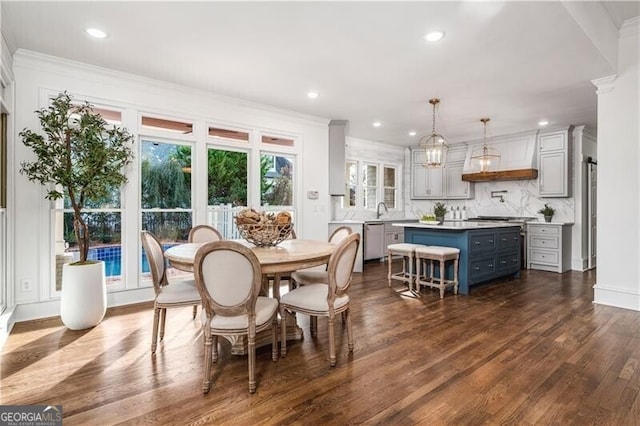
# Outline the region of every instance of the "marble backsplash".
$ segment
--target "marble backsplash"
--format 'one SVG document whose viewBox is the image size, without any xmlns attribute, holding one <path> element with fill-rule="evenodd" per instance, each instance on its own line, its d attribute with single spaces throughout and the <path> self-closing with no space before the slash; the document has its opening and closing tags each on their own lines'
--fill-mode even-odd
<svg viewBox="0 0 640 426">
<path fill-rule="evenodd" d="M 383 213 L 381 219 L 393 219 L 418 218 L 425 214 L 431 214 L 433 210 L 433 205 L 438 201 L 444 202 L 448 209 L 454 208 L 466 209 L 468 218 L 480 216 L 503 216 L 534 217 L 543 222 L 543 216 L 537 212 L 547 203 L 556 210 L 553 220 L 555 222 L 574 222 L 574 201 L 573 197 L 565 198 L 538 198 L 537 180 L 523 180 L 521 181 L 479 182 L 475 183 L 475 198 L 466 200 L 410 200 L 408 190 L 403 194 L 405 198 L 404 209 L 392 210 Z M 333 218 L 340 220 L 368 220 L 376 217 L 376 211 L 372 209 L 341 208 L 341 197 L 332 197 Z M 507 191 L 499 193 L 502 197 L 496 196 L 492 198 L 491 191 Z M 451 213 L 448 213 L 447 218 L 451 218 Z"/>
</svg>

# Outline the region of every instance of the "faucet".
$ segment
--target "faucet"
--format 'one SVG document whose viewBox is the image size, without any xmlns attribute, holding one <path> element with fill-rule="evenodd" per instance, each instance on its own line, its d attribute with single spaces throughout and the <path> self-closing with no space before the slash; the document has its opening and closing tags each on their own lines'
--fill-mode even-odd
<svg viewBox="0 0 640 426">
<path fill-rule="evenodd" d="M 380 206 L 383 206 L 386 213 L 388 213 L 388 209 L 385 203 L 383 202 L 379 202 L 377 206 L 376 213 L 376 219 L 378 219 L 380 218 L 382 214 L 380 211 Z"/>
</svg>

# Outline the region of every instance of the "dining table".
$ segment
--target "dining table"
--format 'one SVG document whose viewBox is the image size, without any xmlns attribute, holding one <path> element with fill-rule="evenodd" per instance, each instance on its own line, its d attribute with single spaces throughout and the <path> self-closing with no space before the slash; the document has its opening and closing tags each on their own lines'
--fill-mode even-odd
<svg viewBox="0 0 640 426">
<path fill-rule="evenodd" d="M 298 239 L 291 239 L 285 240 L 274 246 L 267 246 L 259 247 L 244 240 L 239 239 L 234 241 L 249 247 L 256 256 L 261 266 L 262 280 L 262 295 L 268 296 L 270 286 L 273 298 L 280 299 L 280 279 L 295 271 L 327 264 L 331 255 L 337 246 L 326 241 Z M 172 267 L 187 272 L 193 272 L 196 253 L 205 243 L 185 243 L 170 247 L 164 252 L 164 256 Z M 299 340 L 303 338 L 303 331 L 297 324 L 295 315 L 287 313 L 287 318 L 281 319 L 287 321 L 287 340 Z M 246 339 L 236 336 L 224 336 L 232 343 L 232 355 L 243 355 L 247 353 L 246 344 Z M 269 330 L 256 336 L 256 347 L 272 343 Z"/>
</svg>

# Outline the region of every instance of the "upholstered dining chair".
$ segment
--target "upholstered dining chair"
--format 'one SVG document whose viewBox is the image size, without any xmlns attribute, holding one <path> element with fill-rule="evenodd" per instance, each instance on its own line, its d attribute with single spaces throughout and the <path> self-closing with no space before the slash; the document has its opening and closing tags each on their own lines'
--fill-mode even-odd
<svg viewBox="0 0 640 426">
<path fill-rule="evenodd" d="M 218 360 L 218 335 L 235 336 L 247 336 L 248 348 L 249 392 L 254 393 L 256 389 L 255 370 L 255 357 L 256 333 L 272 328 L 272 359 L 276 362 L 278 355 L 278 337 L 277 323 L 278 301 L 272 298 L 259 296 L 261 285 L 261 269 L 258 259 L 250 249 L 237 242 L 229 241 L 207 243 L 198 250 L 194 263 L 196 286 L 202 299 L 204 315 L 204 334 L 205 338 L 203 393 L 207 393 L 210 389 L 211 377 L 211 364 Z"/>
<path fill-rule="evenodd" d="M 319 284 L 321 283 L 328 284 L 328 276 L 327 271 L 328 267 L 320 267 L 318 268 L 310 268 L 296 271 L 291 274 L 291 280 L 295 287 L 296 286 L 310 284 Z M 335 244 L 337 244 L 352 233 L 352 229 L 346 226 L 342 226 L 335 229 L 329 237 L 328 242 Z"/>
<path fill-rule="evenodd" d="M 190 243 L 204 243 L 209 242 L 220 241 L 224 239 L 220 232 L 215 228 L 211 226 L 207 225 L 197 225 L 189 230 L 188 241 Z"/>
<path fill-rule="evenodd" d="M 310 284 L 299 287 L 281 296 L 280 301 L 280 314 L 283 319 L 287 311 L 307 314 L 313 317 L 328 317 L 328 323 L 330 366 L 336 366 L 335 334 L 334 325 L 336 314 L 345 313 L 345 319 L 347 330 L 349 352 L 353 351 L 353 337 L 350 313 L 350 299 L 348 293 L 352 278 L 352 274 L 360 239 L 360 234 L 353 233 L 342 240 L 329 259 L 328 268 L 328 284 Z M 286 322 L 282 320 L 281 341 L 281 355 L 286 357 Z"/>
<path fill-rule="evenodd" d="M 147 231 L 141 231 L 141 241 L 147 257 L 150 269 L 155 293 L 154 306 L 154 315 L 151 351 L 154 355 L 156 351 L 159 330 L 160 340 L 163 340 L 165 330 L 166 316 L 166 308 L 196 305 L 201 303 L 201 298 L 193 279 L 175 281 L 169 282 L 166 275 L 166 264 L 161 243 L 153 234 Z"/>
</svg>

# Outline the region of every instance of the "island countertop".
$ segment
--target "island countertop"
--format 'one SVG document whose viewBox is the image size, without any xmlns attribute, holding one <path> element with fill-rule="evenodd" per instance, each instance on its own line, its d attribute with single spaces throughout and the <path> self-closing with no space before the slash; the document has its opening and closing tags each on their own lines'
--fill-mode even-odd
<svg viewBox="0 0 640 426">
<path fill-rule="evenodd" d="M 444 221 L 444 224 L 426 224 L 417 222 L 401 223 L 403 222 L 396 223 L 392 223 L 392 226 L 410 228 L 417 228 L 435 230 L 463 231 L 484 229 L 520 227 L 520 223 L 490 223 L 484 222 L 462 221 Z"/>
</svg>

